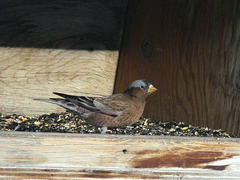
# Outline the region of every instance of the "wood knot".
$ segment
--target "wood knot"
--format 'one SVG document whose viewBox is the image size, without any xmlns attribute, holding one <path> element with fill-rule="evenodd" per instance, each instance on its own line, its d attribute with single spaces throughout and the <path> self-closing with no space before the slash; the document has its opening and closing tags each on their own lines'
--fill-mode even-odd
<svg viewBox="0 0 240 180">
<path fill-rule="evenodd" d="M 153 56 L 154 48 L 154 44 L 152 39 L 148 37 L 147 37 L 142 41 L 141 48 L 141 53 L 143 58 L 145 59 L 149 59 Z"/>
</svg>

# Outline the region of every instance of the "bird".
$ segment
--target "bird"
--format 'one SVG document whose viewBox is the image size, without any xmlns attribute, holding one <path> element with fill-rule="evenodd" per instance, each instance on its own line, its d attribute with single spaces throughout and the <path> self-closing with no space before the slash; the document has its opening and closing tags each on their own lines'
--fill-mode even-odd
<svg viewBox="0 0 240 180">
<path fill-rule="evenodd" d="M 36 100 L 51 103 L 58 105 L 80 116 L 80 118 L 84 119 L 91 124 L 95 126 L 101 127 L 101 133 L 106 133 L 108 127 L 123 127 L 128 126 L 134 123 L 139 120 L 143 113 L 145 107 L 146 101 L 150 94 L 158 90 L 147 80 L 143 79 L 139 80 L 136 80 L 131 83 L 123 93 L 119 93 L 107 96 L 99 97 L 95 97 L 81 96 L 71 95 L 55 92 L 52 93 L 59 96 L 62 98 L 37 99 L 33 99 Z"/>
</svg>

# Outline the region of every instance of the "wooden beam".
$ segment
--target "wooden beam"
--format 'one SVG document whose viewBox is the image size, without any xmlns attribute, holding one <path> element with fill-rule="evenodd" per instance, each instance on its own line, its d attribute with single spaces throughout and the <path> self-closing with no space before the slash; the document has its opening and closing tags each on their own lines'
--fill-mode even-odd
<svg viewBox="0 0 240 180">
<path fill-rule="evenodd" d="M 231 139 L 175 137 L 139 136 L 92 135 L 72 134 L 46 133 L 5 132 L 0 132 L 0 178 L 54 178 L 66 178 L 71 179 L 90 178 L 136 178 L 140 179 L 147 178 L 166 178 L 164 179 L 193 178 L 198 179 L 223 177 L 232 178 L 240 177 L 239 167 L 240 169 L 240 139 Z"/>
<path fill-rule="evenodd" d="M 240 61 L 240 50 L 239 46 L 240 40 L 240 1 L 236 0 L 227 1 L 223 0 L 216 1 L 212 0 L 207 1 L 197 0 L 192 1 L 184 0 L 173 0 L 169 1 L 161 0 L 131 0 L 129 5 L 125 31 L 123 41 L 123 45 L 120 56 L 116 82 L 115 92 L 121 92 L 132 80 L 146 78 L 160 90 L 149 98 L 144 115 L 150 118 L 157 119 L 168 122 L 175 121 L 180 121 L 197 126 L 206 126 L 217 129 L 221 128 L 229 133 L 240 137 Z"/>
<path fill-rule="evenodd" d="M 7 114 L 17 113 L 18 114 L 30 115 L 57 112 L 64 110 L 54 105 L 45 104 L 33 101 L 33 98 L 45 98 L 52 97 L 52 92 L 57 91 L 70 94 L 99 96 L 112 94 L 121 40 L 121 35 L 127 4 L 127 0 L 80 1 L 42 1 L 41 3 L 30 1 L 21 0 L 17 1 L 1 1 L 0 4 L 0 64 L 0 112 Z"/>
<path fill-rule="evenodd" d="M 100 1 L 96 0 L 87 1 L 83 0 L 73 1 L 62 1 L 52 0 L 50 1 L 44 0 L 40 2 L 35 2 L 28 0 L 19 0 L 10 2 L 6 0 L 2 0 L 0 3 L 0 10 L 1 14 L 0 19 L 0 47 L 27 47 L 42 48 L 88 50 L 119 50 L 121 37 L 121 33 L 127 5 L 127 0 L 111 0 L 113 1 L 103 0 Z"/>
<path fill-rule="evenodd" d="M 54 105 L 39 102 L 32 100 L 35 98 L 45 98 L 54 97 L 51 92 L 62 92 L 71 94 L 96 96 L 112 94 L 118 57 L 118 51 L 100 51 L 100 50 L 91 52 L 84 50 L 59 50 L 53 49 L 19 48 L 0 48 L 0 65 L 0 112 L 9 114 L 16 113 L 30 115 L 64 111 L 63 109 Z"/>
</svg>

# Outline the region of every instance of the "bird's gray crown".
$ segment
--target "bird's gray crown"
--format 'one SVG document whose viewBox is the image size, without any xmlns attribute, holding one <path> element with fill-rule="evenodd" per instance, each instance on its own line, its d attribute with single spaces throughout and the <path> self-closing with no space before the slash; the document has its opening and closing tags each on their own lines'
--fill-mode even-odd
<svg viewBox="0 0 240 180">
<path fill-rule="evenodd" d="M 151 84 L 150 83 L 150 82 L 144 79 L 142 80 L 136 80 L 129 85 L 127 89 L 130 89 L 136 87 L 140 87 L 138 88 L 145 90 L 146 92 L 149 88 Z"/>
</svg>

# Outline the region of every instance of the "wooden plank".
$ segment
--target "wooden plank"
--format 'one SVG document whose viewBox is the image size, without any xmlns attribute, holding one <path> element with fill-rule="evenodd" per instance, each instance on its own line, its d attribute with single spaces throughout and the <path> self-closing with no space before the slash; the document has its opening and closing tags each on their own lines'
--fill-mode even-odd
<svg viewBox="0 0 240 180">
<path fill-rule="evenodd" d="M 167 179 L 171 178 L 175 179 L 184 178 L 182 179 L 193 178 L 201 179 L 208 178 L 236 178 L 240 176 L 240 139 L 195 138 L 147 136 L 126 136 L 104 135 L 63 134 L 56 133 L 0 132 L 0 178 L 17 178 L 38 179 L 36 178 L 46 179 L 50 178 L 54 179 L 59 178 L 70 179 L 93 178 L 118 178 L 147 179 L 160 178 Z"/>
<path fill-rule="evenodd" d="M 232 134 L 240 136 L 240 101 L 239 84 L 240 50 L 239 46 L 240 40 L 240 1 L 234 0 L 227 1 L 223 0 L 216 1 L 212 0 L 207 1 L 197 0 L 192 1 L 182 0 L 173 0 L 169 1 L 159 0 L 154 0 L 150 2 L 146 0 L 134 1 L 129 1 L 129 7 L 123 41 L 123 46 L 121 51 L 116 81 L 115 92 L 121 92 L 128 83 L 135 79 L 146 78 L 160 90 L 154 96 L 150 97 L 144 115 L 151 118 L 163 121 L 183 121 L 188 124 L 211 127 L 216 129 L 221 128 Z"/>
<path fill-rule="evenodd" d="M 117 67 L 118 51 L 92 51 L 94 52 L 75 50 L 64 50 L 21 48 L 0 48 L 0 55 L 1 56 L 0 63 L 1 63 L 0 70 L 0 87 L 0 112 L 9 114 L 16 113 L 30 115 L 64 111 L 62 108 L 49 104 L 42 103 L 32 100 L 35 98 L 43 98 L 54 97 L 51 92 L 62 92 L 79 95 L 88 95 L 95 96 L 112 94 L 116 68 Z"/>
<path fill-rule="evenodd" d="M 125 13 L 127 5 L 127 0 L 111 0 L 113 1 L 103 0 L 99 1 L 95 0 L 87 1 L 83 0 L 73 1 L 44 0 L 40 2 L 36 2 L 29 0 L 21 0 L 9 2 L 8 0 L 0 0 L 0 14 L 1 12 L 0 21 L 0 46 L 7 47 L 26 47 L 45 48 L 66 49 L 97 50 L 119 50 L 121 37 L 122 25 L 125 17 Z"/>
<path fill-rule="evenodd" d="M 29 115 L 57 112 L 63 111 L 63 109 L 53 105 L 45 104 L 33 101 L 33 98 L 47 98 L 52 96 L 53 91 L 79 95 L 90 95 L 95 96 L 108 95 L 112 94 L 120 45 L 122 28 L 127 4 L 127 0 L 101 1 L 41 1 L 41 3 L 30 1 L 21 0 L 11 2 L 4 0 L 0 2 L 0 65 L 0 112 L 7 114 L 15 113 Z"/>
</svg>

